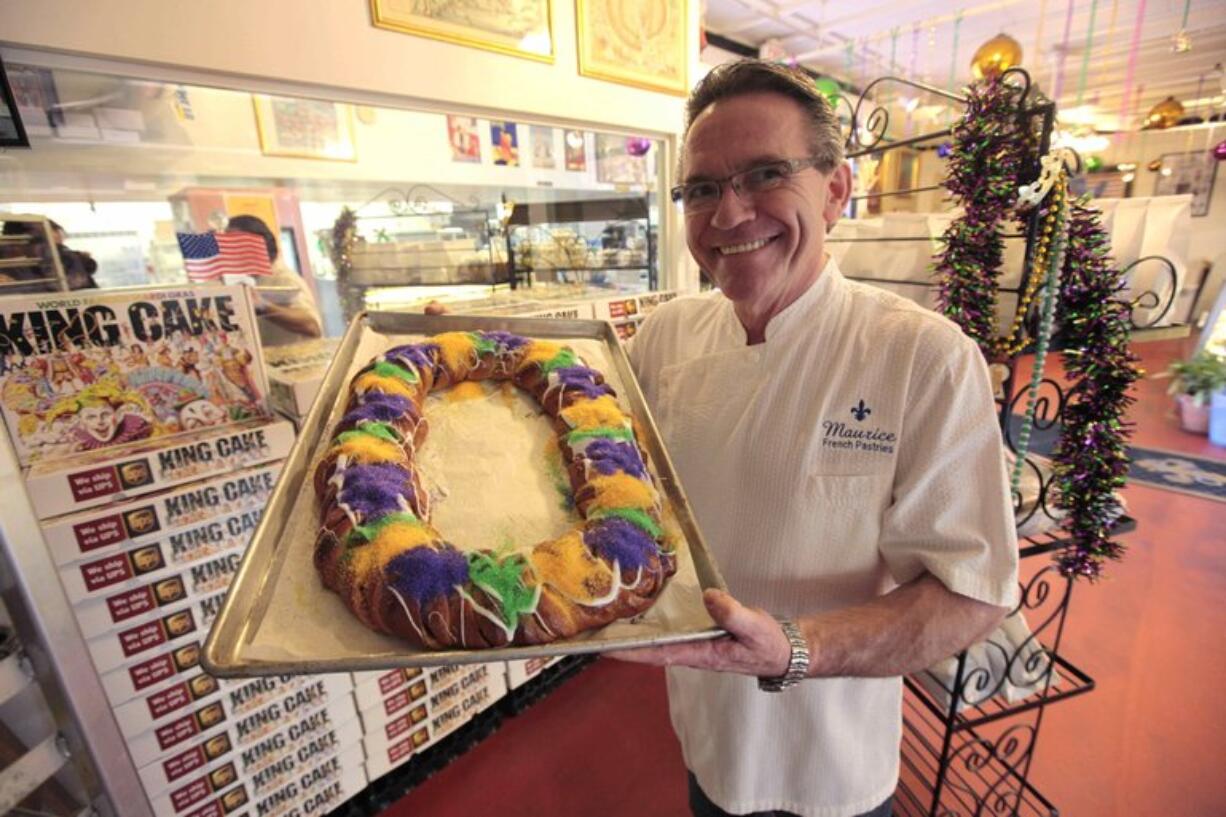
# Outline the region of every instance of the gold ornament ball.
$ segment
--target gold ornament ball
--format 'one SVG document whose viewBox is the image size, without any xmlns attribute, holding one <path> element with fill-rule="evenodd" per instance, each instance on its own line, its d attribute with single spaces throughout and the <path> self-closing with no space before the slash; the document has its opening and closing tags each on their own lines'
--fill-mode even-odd
<svg viewBox="0 0 1226 817">
<path fill-rule="evenodd" d="M 1148 129 L 1165 129 L 1175 126 L 1183 116 L 1185 111 L 1184 106 L 1172 96 L 1168 96 L 1165 100 L 1161 101 L 1152 108 L 1146 117 L 1144 126 Z"/>
<path fill-rule="evenodd" d="M 972 74 L 977 79 L 999 74 L 1010 68 L 1021 64 L 1023 53 L 1020 44 L 1008 34 L 1000 33 L 980 46 L 975 53 L 971 61 Z"/>
</svg>

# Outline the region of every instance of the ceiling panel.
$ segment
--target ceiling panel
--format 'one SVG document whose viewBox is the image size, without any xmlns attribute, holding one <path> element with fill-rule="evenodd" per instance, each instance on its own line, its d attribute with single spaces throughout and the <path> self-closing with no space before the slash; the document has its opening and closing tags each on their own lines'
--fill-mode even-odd
<svg viewBox="0 0 1226 817">
<path fill-rule="evenodd" d="M 1226 107 L 1207 101 L 1226 93 L 1221 65 L 1226 61 L 1226 0 L 986 0 L 957 6 L 935 1 L 860 0 L 854 4 L 811 0 L 707 0 L 706 26 L 709 31 L 757 48 L 772 40 L 807 67 L 860 87 L 876 77 L 891 73 L 914 78 L 941 87 L 959 87 L 971 79 L 969 64 L 976 47 L 1003 30 L 1019 41 L 1025 53 L 1023 63 L 1046 94 L 1056 93 L 1062 110 L 1081 104 L 1097 105 L 1101 123 L 1114 127 L 1119 112 L 1142 114 L 1169 94 L 1188 103 L 1199 97 L 1207 100 L 1199 107 L 1189 106 L 1188 114 L 1221 113 Z M 1130 101 L 1124 100 L 1134 30 L 1139 10 L 1143 13 Z M 1186 10 L 1191 50 L 1175 53 L 1173 42 Z"/>
</svg>

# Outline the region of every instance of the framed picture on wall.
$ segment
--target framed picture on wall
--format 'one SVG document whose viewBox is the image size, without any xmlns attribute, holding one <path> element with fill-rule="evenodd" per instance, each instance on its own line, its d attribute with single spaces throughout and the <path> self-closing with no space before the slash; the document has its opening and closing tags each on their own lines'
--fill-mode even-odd
<svg viewBox="0 0 1226 817">
<path fill-rule="evenodd" d="M 30 145 L 13 92 L 8 80 L 2 61 L 0 61 L 0 147 L 30 147 Z"/>
<path fill-rule="evenodd" d="M 513 122 L 490 122 L 491 138 L 491 150 L 494 165 L 507 166 L 519 166 L 519 148 L 517 124 Z"/>
<path fill-rule="evenodd" d="M 1203 151 L 1163 154 L 1161 158 L 1161 168 L 1154 192 L 1155 196 L 1186 194 L 1191 194 L 1193 198 L 1191 209 L 1191 217 L 1203 217 L 1208 215 L 1216 175 L 1217 163 L 1209 149 Z"/>
<path fill-rule="evenodd" d="M 581 75 L 683 96 L 688 92 L 687 67 L 688 10 L 686 0 L 641 0 L 631 3 L 620 0 L 577 0 L 577 24 L 579 71 Z"/>
<path fill-rule="evenodd" d="M 554 61 L 550 0 L 450 0 L 446 2 L 429 2 L 425 0 L 370 0 L 373 26 L 381 28 L 549 63 Z"/>
<path fill-rule="evenodd" d="M 328 101 L 259 95 L 253 95 L 258 132 L 262 151 L 265 155 L 343 161 L 357 161 L 352 110 L 350 106 Z"/>
<path fill-rule="evenodd" d="M 481 161 L 479 128 L 476 118 L 456 115 L 447 115 L 446 118 L 452 161 L 461 162 L 477 163 Z"/>
</svg>

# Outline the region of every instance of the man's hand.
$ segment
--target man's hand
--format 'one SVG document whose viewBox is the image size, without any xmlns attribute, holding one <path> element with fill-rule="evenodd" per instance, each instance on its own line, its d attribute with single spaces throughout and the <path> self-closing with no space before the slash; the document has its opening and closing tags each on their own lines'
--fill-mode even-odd
<svg viewBox="0 0 1226 817">
<path fill-rule="evenodd" d="M 763 677 L 780 676 L 787 670 L 790 653 L 790 645 L 778 622 L 763 610 L 744 606 L 727 593 L 716 590 L 706 590 L 703 597 L 707 610 L 717 625 L 727 631 L 729 635 L 712 640 L 610 652 L 609 656 L 621 660 L 665 666 L 678 666 Z"/>
</svg>

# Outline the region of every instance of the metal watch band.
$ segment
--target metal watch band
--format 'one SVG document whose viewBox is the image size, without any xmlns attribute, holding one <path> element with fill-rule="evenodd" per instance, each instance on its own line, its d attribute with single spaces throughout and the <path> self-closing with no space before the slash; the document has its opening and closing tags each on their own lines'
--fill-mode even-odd
<svg viewBox="0 0 1226 817">
<path fill-rule="evenodd" d="M 774 677 L 760 677 L 757 682 L 761 690 L 771 692 L 779 692 L 794 686 L 807 676 L 810 663 L 810 656 L 808 644 L 799 627 L 791 620 L 783 620 L 779 623 L 788 640 L 791 649 L 788 666 L 783 675 Z"/>
</svg>

